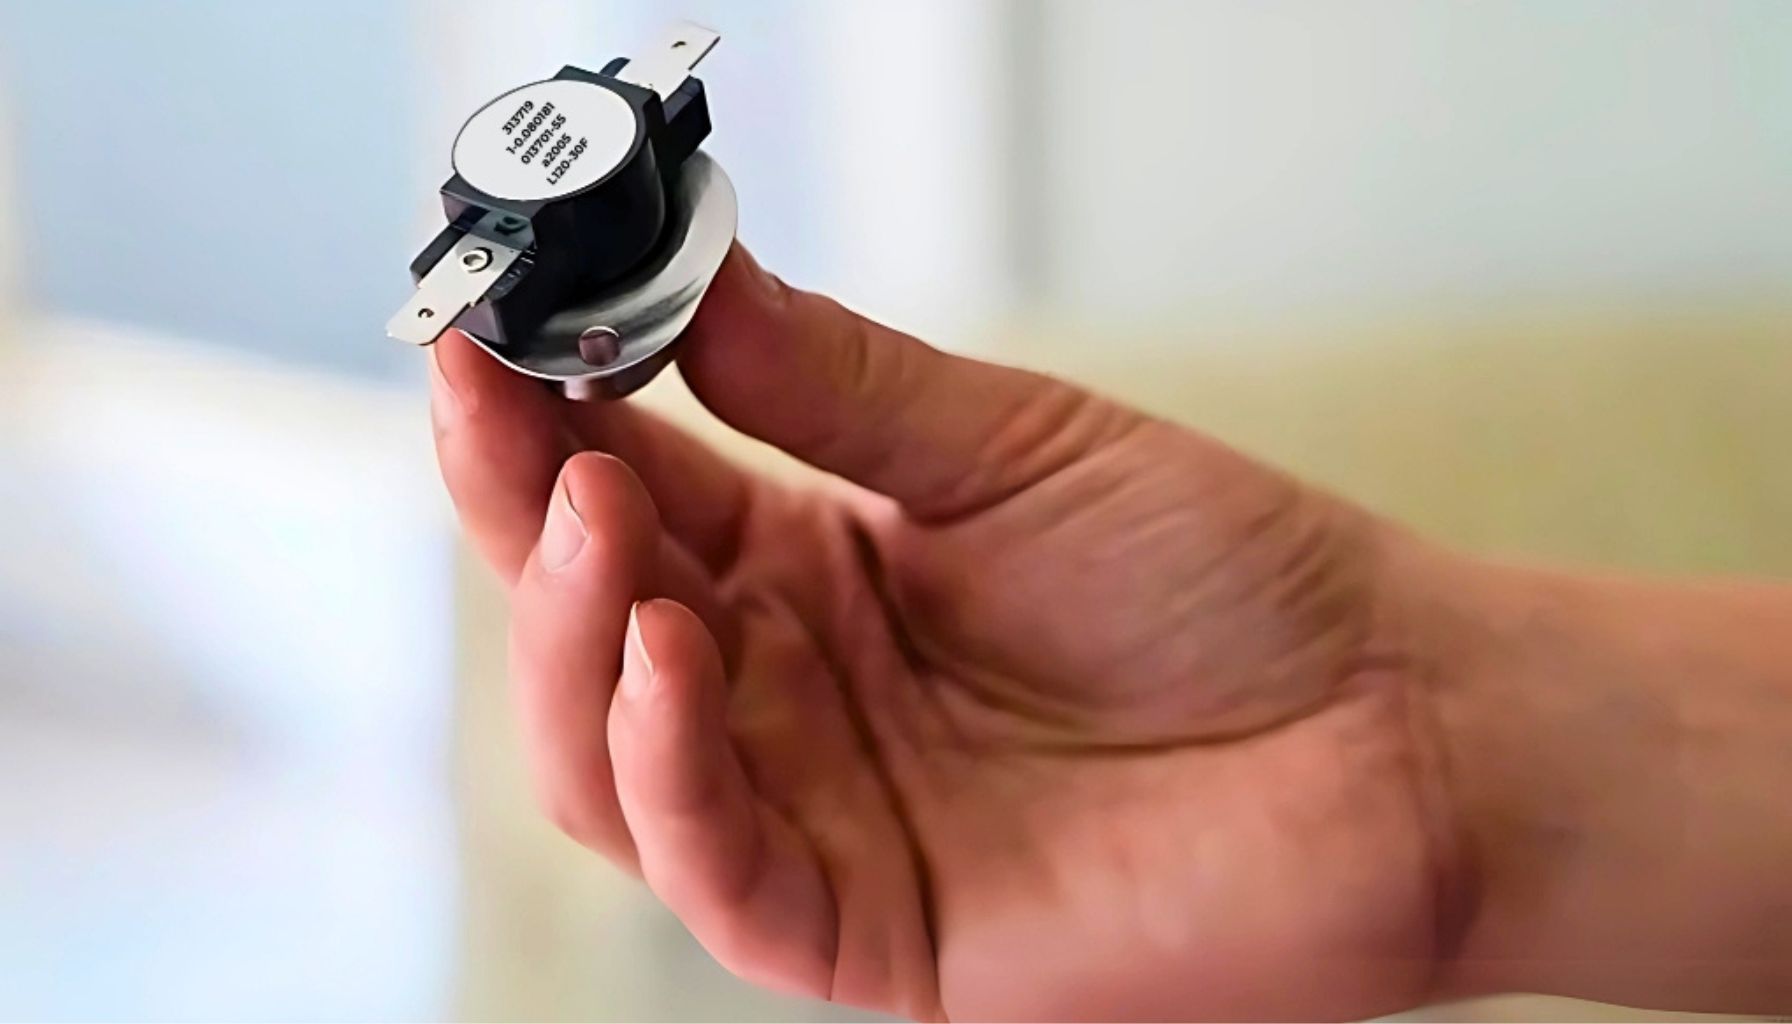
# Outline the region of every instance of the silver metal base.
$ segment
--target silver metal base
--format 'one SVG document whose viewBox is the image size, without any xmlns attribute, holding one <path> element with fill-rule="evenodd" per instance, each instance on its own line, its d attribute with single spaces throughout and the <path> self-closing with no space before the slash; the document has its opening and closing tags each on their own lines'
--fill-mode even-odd
<svg viewBox="0 0 1792 1024">
<path fill-rule="evenodd" d="M 648 264 L 589 301 L 552 317 L 535 335 L 500 347 L 476 336 L 472 339 L 497 359 L 521 373 L 557 383 L 568 397 L 579 399 L 622 397 L 645 384 L 671 361 L 675 345 L 725 258 L 735 235 L 738 213 L 736 194 L 727 175 L 715 161 L 699 150 L 686 160 L 670 198 L 664 241 Z M 581 355 L 580 337 L 589 334 L 613 333 L 606 345 L 586 347 L 614 354 L 596 367 Z"/>
</svg>

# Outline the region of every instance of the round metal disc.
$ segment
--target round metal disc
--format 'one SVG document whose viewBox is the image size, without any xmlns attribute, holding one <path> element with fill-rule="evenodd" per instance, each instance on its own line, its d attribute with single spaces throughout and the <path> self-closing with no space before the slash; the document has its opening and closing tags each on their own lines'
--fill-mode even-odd
<svg viewBox="0 0 1792 1024">
<path fill-rule="evenodd" d="M 686 160 L 668 200 L 668 220 L 660 246 L 645 265 L 586 302 L 555 315 L 535 335 L 499 347 L 475 336 L 474 340 L 501 361 L 525 374 L 561 383 L 569 397 L 620 397 L 642 386 L 671 361 L 674 344 L 688 323 L 731 246 L 737 224 L 737 199 L 730 180 L 715 161 L 699 150 Z M 594 367 L 586 358 L 608 359 Z"/>
</svg>

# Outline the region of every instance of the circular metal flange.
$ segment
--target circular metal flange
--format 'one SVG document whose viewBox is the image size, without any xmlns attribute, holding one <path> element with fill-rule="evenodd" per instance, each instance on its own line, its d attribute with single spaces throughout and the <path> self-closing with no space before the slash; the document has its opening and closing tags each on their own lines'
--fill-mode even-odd
<svg viewBox="0 0 1792 1024">
<path fill-rule="evenodd" d="M 737 199 L 729 178 L 715 161 L 699 150 L 686 160 L 668 198 L 668 217 L 660 246 L 643 266 L 582 304 L 554 315 L 536 334 L 499 347 L 475 336 L 473 340 L 502 362 L 527 375 L 558 382 L 569 398 L 620 398 L 645 384 L 671 361 L 676 340 L 689 323 L 730 248 L 737 225 Z"/>
</svg>

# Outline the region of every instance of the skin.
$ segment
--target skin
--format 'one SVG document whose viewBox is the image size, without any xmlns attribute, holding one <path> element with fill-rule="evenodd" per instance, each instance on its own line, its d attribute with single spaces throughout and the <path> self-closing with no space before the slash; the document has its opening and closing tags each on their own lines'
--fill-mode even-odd
<svg viewBox="0 0 1792 1024">
<path fill-rule="evenodd" d="M 780 282 L 736 249 L 688 332 L 679 367 L 699 400 L 730 426 L 834 475 L 831 485 L 801 490 L 742 471 L 639 407 L 570 403 L 507 371 L 452 331 L 435 348 L 432 409 L 443 472 L 470 539 L 510 589 L 512 673 L 534 779 L 546 812 L 572 838 L 640 876 L 724 966 L 770 988 L 918 1018 L 1359 1018 L 1469 994 L 1521 988 L 1691 1009 L 1757 1009 L 1792 1004 L 1792 803 L 1783 797 L 1792 772 L 1792 599 L 1773 587 L 1677 587 L 1603 581 L 1490 565 L 1449 552 L 1200 436 L 1045 377 L 944 354 Z"/>
</svg>

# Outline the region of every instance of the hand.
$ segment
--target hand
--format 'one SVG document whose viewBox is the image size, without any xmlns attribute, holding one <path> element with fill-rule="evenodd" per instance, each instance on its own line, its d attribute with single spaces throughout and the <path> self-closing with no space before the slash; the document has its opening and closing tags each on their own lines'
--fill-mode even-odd
<svg viewBox="0 0 1792 1024">
<path fill-rule="evenodd" d="M 679 364 L 696 396 L 728 424 L 853 483 L 799 491 L 747 474 L 634 405 L 566 403 L 451 333 L 436 347 L 434 411 L 442 469 L 473 542 L 513 589 L 512 664 L 533 770 L 545 807 L 570 836 L 639 873 L 723 965 L 769 987 L 917 1017 L 1362 1016 L 1420 1003 L 1452 938 L 1462 877 L 1436 776 L 1435 739 L 1415 705 L 1416 676 L 1383 593 L 1391 532 L 1371 518 L 1195 434 L 1041 376 L 949 356 L 780 283 L 737 249 L 690 329 Z"/>
</svg>

